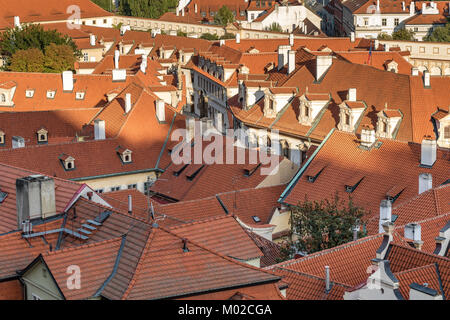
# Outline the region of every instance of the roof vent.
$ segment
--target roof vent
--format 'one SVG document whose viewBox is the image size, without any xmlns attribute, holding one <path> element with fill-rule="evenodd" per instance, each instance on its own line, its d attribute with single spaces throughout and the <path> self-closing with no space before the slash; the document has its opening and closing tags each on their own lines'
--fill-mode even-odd
<svg viewBox="0 0 450 320">
<path fill-rule="evenodd" d="M 188 251 L 189 253 L 189 249 L 187 245 L 188 240 L 185 238 L 182 239 L 183 248 L 183 252 L 187 253 Z"/>
</svg>

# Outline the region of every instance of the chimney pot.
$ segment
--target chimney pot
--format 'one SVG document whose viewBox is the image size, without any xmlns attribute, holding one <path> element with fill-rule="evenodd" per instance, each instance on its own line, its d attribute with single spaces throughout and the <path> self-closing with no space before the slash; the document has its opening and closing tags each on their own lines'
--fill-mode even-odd
<svg viewBox="0 0 450 320">
<path fill-rule="evenodd" d="M 132 214 L 132 195 L 128 195 L 128 213 L 131 214 Z"/>
<path fill-rule="evenodd" d="M 20 28 L 21 26 L 20 21 L 20 17 L 18 16 L 14 16 L 14 27 Z"/>
<path fill-rule="evenodd" d="M 351 32 L 350 35 L 350 40 L 352 43 L 355 42 L 355 32 Z"/>
<path fill-rule="evenodd" d="M 294 45 L 294 36 L 291 32 L 289 35 L 289 44 L 292 48 Z"/>
<path fill-rule="evenodd" d="M 119 50 L 115 50 L 114 61 L 115 65 L 115 69 L 119 69 L 119 62 L 120 52 Z"/>
</svg>

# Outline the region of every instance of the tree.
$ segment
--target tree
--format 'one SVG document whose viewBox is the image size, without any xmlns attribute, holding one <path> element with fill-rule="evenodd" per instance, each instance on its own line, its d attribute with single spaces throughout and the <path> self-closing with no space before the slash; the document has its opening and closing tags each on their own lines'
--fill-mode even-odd
<svg viewBox="0 0 450 320">
<path fill-rule="evenodd" d="M 200 39 L 208 40 L 212 41 L 213 40 L 219 40 L 219 37 L 216 35 L 209 33 L 203 33 L 200 37 Z"/>
<path fill-rule="evenodd" d="M 90 0 L 105 10 L 112 12 L 115 8 L 115 6 L 113 6 L 112 0 Z"/>
<path fill-rule="evenodd" d="M 232 33 L 225 33 L 224 35 L 219 38 L 221 39 L 225 39 L 223 40 L 230 39 L 235 39 L 236 36 Z"/>
<path fill-rule="evenodd" d="M 214 21 L 215 23 L 223 26 L 227 26 L 230 22 L 231 23 L 235 21 L 235 18 L 233 12 L 225 5 L 221 7 L 214 17 Z"/>
<path fill-rule="evenodd" d="M 66 45 L 56 45 L 52 43 L 45 48 L 44 65 L 46 72 L 60 73 L 67 70 L 73 70 L 76 59 L 70 46 Z"/>
<path fill-rule="evenodd" d="M 392 35 L 392 39 L 395 40 L 401 40 L 414 41 L 415 38 L 414 37 L 415 33 L 411 30 L 405 29 L 400 29 L 398 30 L 393 32 Z"/>
<path fill-rule="evenodd" d="M 392 36 L 386 33 L 383 32 L 377 35 L 379 36 L 377 38 L 380 40 L 392 40 Z"/>
<path fill-rule="evenodd" d="M 424 38 L 424 41 L 439 42 L 450 42 L 450 16 L 445 26 L 436 28 L 428 35 Z"/>
<path fill-rule="evenodd" d="M 283 30 L 280 24 L 276 22 L 273 22 L 270 26 L 266 28 L 266 30 L 276 32 L 281 32 L 279 33 L 283 32 Z"/>
<path fill-rule="evenodd" d="M 27 50 L 33 48 L 39 49 L 44 54 L 45 48 L 51 44 L 60 45 L 66 45 L 70 47 L 74 56 L 77 57 L 81 57 L 81 53 L 71 38 L 66 35 L 63 35 L 55 30 L 44 30 L 41 25 L 24 25 L 20 28 L 8 29 L 1 34 L 2 41 L 0 41 L 0 51 L 4 58 L 5 64 L 5 68 L 8 70 L 11 58 L 18 50 Z"/>
<path fill-rule="evenodd" d="M 44 72 L 44 57 L 43 52 L 36 48 L 31 48 L 26 50 L 19 50 L 12 55 L 11 59 L 11 63 L 9 69 L 10 71 L 21 72 Z"/>
<path fill-rule="evenodd" d="M 364 223 L 363 218 L 367 213 L 361 208 L 354 206 L 351 198 L 347 201 L 340 200 L 337 193 L 332 200 L 327 199 L 320 201 L 310 201 L 306 198 L 296 206 L 292 208 L 291 215 L 291 238 L 284 247 L 283 251 L 286 256 L 291 256 L 295 252 L 302 252 L 308 254 L 337 246 L 352 241 L 355 226 L 362 226 Z M 361 227 L 357 237 L 366 236 Z"/>
<path fill-rule="evenodd" d="M 143 17 L 157 19 L 162 15 L 167 12 L 176 8 L 178 4 L 178 0 L 120 0 L 119 10 L 120 14 L 130 16 Z"/>
<path fill-rule="evenodd" d="M 180 30 L 177 31 L 177 36 L 182 37 L 187 37 L 187 33 Z"/>
</svg>

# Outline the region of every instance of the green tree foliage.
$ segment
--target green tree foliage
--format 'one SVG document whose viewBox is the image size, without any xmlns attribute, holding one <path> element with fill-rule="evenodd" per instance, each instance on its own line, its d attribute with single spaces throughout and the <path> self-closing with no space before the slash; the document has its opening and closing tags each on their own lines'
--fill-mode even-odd
<svg viewBox="0 0 450 320">
<path fill-rule="evenodd" d="M 182 37 L 187 37 L 187 33 L 180 30 L 177 31 L 177 36 Z"/>
<path fill-rule="evenodd" d="M 67 70 L 73 70 L 74 64 L 77 60 L 73 53 L 72 48 L 67 45 L 56 45 L 52 43 L 45 48 L 44 65 L 46 72 L 60 73 Z"/>
<path fill-rule="evenodd" d="M 424 39 L 425 41 L 440 42 L 450 42 L 450 18 L 449 16 L 448 21 L 444 27 L 439 27 L 435 28 L 431 34 L 427 35 Z"/>
<path fill-rule="evenodd" d="M 393 32 L 392 35 L 392 39 L 395 40 L 403 40 L 414 41 L 414 37 L 415 33 L 411 30 L 404 29 L 400 29 L 398 30 Z"/>
<path fill-rule="evenodd" d="M 219 38 L 222 39 L 226 39 L 224 40 L 229 39 L 235 39 L 236 36 L 232 33 L 225 33 L 224 35 Z"/>
<path fill-rule="evenodd" d="M 267 31 L 279 32 L 283 32 L 283 30 L 280 24 L 276 22 L 274 22 L 270 25 L 271 26 L 266 28 Z"/>
<path fill-rule="evenodd" d="M 112 2 L 112 0 L 91 0 L 91 1 L 99 6 L 105 10 L 110 11 L 110 12 L 114 11 L 115 7 Z"/>
<path fill-rule="evenodd" d="M 2 41 L 0 41 L 0 51 L 4 58 L 5 62 L 5 67 L 8 71 L 9 64 L 10 66 L 12 56 L 19 50 L 26 50 L 34 48 L 40 50 L 44 55 L 45 48 L 51 44 L 60 45 L 66 45 L 70 47 L 72 51 L 72 55 L 76 57 L 80 57 L 81 53 L 71 38 L 66 35 L 61 34 L 55 30 L 44 30 L 42 26 L 28 24 L 30 25 L 23 25 L 21 29 L 17 28 L 12 29 L 8 29 L 1 34 Z"/>
<path fill-rule="evenodd" d="M 219 40 L 219 37 L 216 35 L 209 33 L 203 33 L 200 37 L 200 39 L 209 40 Z"/>
<path fill-rule="evenodd" d="M 392 40 L 392 36 L 386 33 L 383 32 L 377 35 L 379 36 L 377 38 L 380 40 Z"/>
<path fill-rule="evenodd" d="M 333 198 L 320 201 L 309 201 L 305 197 L 305 201 L 301 202 L 296 206 L 292 208 L 291 217 L 291 238 L 283 248 L 283 252 L 286 258 L 290 258 L 295 251 L 308 253 L 308 254 L 330 248 L 346 243 L 353 240 L 353 230 L 355 226 L 362 226 L 364 224 L 363 217 L 367 213 L 361 208 L 354 206 L 351 198 L 347 201 L 341 200 L 337 194 Z M 361 231 L 361 227 L 357 237 L 365 236 L 365 232 Z"/>
<path fill-rule="evenodd" d="M 233 12 L 225 5 L 221 7 L 214 17 L 214 21 L 215 23 L 223 26 L 227 26 L 229 23 L 233 23 L 235 20 L 235 18 Z"/>
<path fill-rule="evenodd" d="M 119 10 L 120 14 L 130 16 L 150 18 L 156 19 L 165 13 L 176 8 L 178 4 L 178 0 L 120 0 Z"/>
<path fill-rule="evenodd" d="M 11 58 L 10 70 L 20 72 L 44 72 L 44 57 L 43 52 L 36 48 L 31 48 L 26 50 L 19 50 L 14 53 Z"/>
</svg>

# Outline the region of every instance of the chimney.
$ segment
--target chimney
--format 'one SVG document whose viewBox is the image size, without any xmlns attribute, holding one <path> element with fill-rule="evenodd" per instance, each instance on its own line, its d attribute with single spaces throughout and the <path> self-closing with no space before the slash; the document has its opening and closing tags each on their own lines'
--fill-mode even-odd
<svg viewBox="0 0 450 320">
<path fill-rule="evenodd" d="M 372 147 L 376 140 L 376 134 L 374 129 L 373 126 L 364 126 L 362 127 L 361 136 L 361 145 L 368 148 Z"/>
<path fill-rule="evenodd" d="M 130 112 L 132 104 L 131 103 L 131 93 L 126 93 L 125 98 L 125 113 L 128 114 Z"/>
<path fill-rule="evenodd" d="M 356 88 L 349 88 L 348 93 L 348 100 L 351 101 L 355 102 L 356 100 Z"/>
<path fill-rule="evenodd" d="M 415 14 L 415 4 L 413 0 L 410 4 L 410 16 L 411 16 Z"/>
<path fill-rule="evenodd" d="M 306 36 L 307 34 L 307 26 L 308 25 L 304 24 L 303 28 L 303 32 Z"/>
<path fill-rule="evenodd" d="M 290 46 L 282 45 L 281 44 L 278 48 L 278 70 L 280 70 L 284 67 L 287 62 L 288 58 L 288 53 L 291 48 Z"/>
<path fill-rule="evenodd" d="M 22 178 L 16 180 L 16 193 L 17 215 L 18 227 L 22 228 L 24 221 L 36 219 L 44 219 L 56 215 L 55 192 L 55 185 L 53 179 L 42 175 L 33 175 Z"/>
<path fill-rule="evenodd" d="M 176 13 L 177 18 L 179 15 L 179 10 L 177 8 Z"/>
<path fill-rule="evenodd" d="M 432 174 L 430 173 L 421 173 L 419 176 L 419 194 L 420 194 L 429 190 L 432 189 Z"/>
<path fill-rule="evenodd" d="M 326 293 L 329 293 L 331 289 L 330 278 L 330 268 L 329 266 L 325 266 L 325 287 Z"/>
<path fill-rule="evenodd" d="M 13 136 L 12 139 L 12 147 L 13 149 L 20 148 L 24 148 L 25 146 L 25 139 L 23 137 L 17 136 Z"/>
<path fill-rule="evenodd" d="M 182 8 L 182 15 L 184 18 L 185 14 L 185 10 L 186 9 Z"/>
<path fill-rule="evenodd" d="M 95 46 L 96 44 L 96 36 L 94 34 L 90 34 L 90 44 L 91 46 Z"/>
<path fill-rule="evenodd" d="M 327 56 L 318 55 L 320 56 L 316 56 L 316 81 L 319 81 L 330 67 L 331 67 L 332 63 L 332 56 L 330 55 L 325 55 Z"/>
<path fill-rule="evenodd" d="M 414 223 L 410 223 L 404 226 L 404 237 L 409 240 L 413 241 L 415 247 L 420 250 L 422 245 L 423 245 L 423 241 L 421 239 L 421 225 L 419 224 Z"/>
<path fill-rule="evenodd" d="M 114 67 L 115 69 L 119 69 L 119 62 L 120 52 L 119 50 L 115 50 L 114 59 Z"/>
<path fill-rule="evenodd" d="M 415 67 L 414 66 L 411 70 L 411 75 L 414 76 L 418 76 L 419 74 L 419 69 Z"/>
<path fill-rule="evenodd" d="M 450 221 L 448 221 L 444 227 L 440 230 L 439 235 L 435 240 L 436 240 L 436 247 L 433 253 L 437 255 L 444 256 L 447 254 L 449 245 L 450 243 Z"/>
<path fill-rule="evenodd" d="M 225 40 L 224 39 L 220 39 L 219 41 L 219 45 L 221 46 L 225 45 Z"/>
<path fill-rule="evenodd" d="M 156 109 L 156 115 L 159 122 L 165 122 L 165 104 L 163 100 L 157 100 L 155 101 Z"/>
<path fill-rule="evenodd" d="M 96 119 L 94 122 L 94 132 L 95 140 L 105 140 L 106 136 L 105 135 L 105 121 L 103 120 Z"/>
<path fill-rule="evenodd" d="M 223 116 L 222 112 L 217 112 L 216 117 L 216 126 L 217 130 L 221 133 L 223 133 Z"/>
<path fill-rule="evenodd" d="M 374 41 L 374 50 L 377 50 L 379 46 L 379 41 L 380 40 L 376 39 Z"/>
<path fill-rule="evenodd" d="M 432 140 L 431 137 L 427 136 L 422 140 L 421 147 L 421 166 L 431 168 L 435 162 L 436 160 L 437 148 L 437 144 L 436 140 Z"/>
<path fill-rule="evenodd" d="M 240 35 L 238 32 L 235 37 L 237 45 L 238 44 L 240 43 Z"/>
<path fill-rule="evenodd" d="M 355 32 L 351 32 L 350 35 L 350 40 L 353 44 L 355 41 Z"/>
<path fill-rule="evenodd" d="M 381 201 L 380 205 L 380 209 L 379 228 L 379 233 L 382 233 L 384 230 L 383 224 L 387 222 L 391 222 L 392 218 L 392 205 L 391 201 L 385 199 Z"/>
<path fill-rule="evenodd" d="M 18 16 L 14 16 L 14 27 L 17 28 L 15 27 L 20 28 L 21 26 L 20 21 L 20 17 Z"/>
<path fill-rule="evenodd" d="M 405 11 L 406 7 L 405 9 L 405 3 L 406 2 L 402 1 L 402 11 Z"/>
<path fill-rule="evenodd" d="M 286 73 L 290 74 L 295 70 L 296 64 L 296 51 L 292 50 L 289 50 L 288 53 L 288 72 Z"/>
<path fill-rule="evenodd" d="M 191 141 L 194 137 L 195 133 L 195 122 L 196 122 L 195 118 L 191 117 L 186 117 L 186 139 L 187 141 Z"/>
<path fill-rule="evenodd" d="M 195 4 L 194 5 L 194 10 L 197 15 L 198 12 L 198 7 L 197 3 Z"/>
<path fill-rule="evenodd" d="M 113 69 L 112 72 L 112 81 L 119 82 L 121 82 L 126 81 L 127 77 L 127 74 L 126 69 Z"/>
<path fill-rule="evenodd" d="M 294 45 L 294 36 L 291 32 L 289 35 L 289 44 L 292 48 Z"/>
<path fill-rule="evenodd" d="M 422 4 L 422 13 L 423 15 L 426 10 L 426 4 L 424 1 Z"/>
<path fill-rule="evenodd" d="M 430 86 L 430 72 L 426 70 L 423 73 L 423 80 L 424 86 L 425 88 L 429 88 Z"/>
<path fill-rule="evenodd" d="M 380 5 L 379 0 L 377 0 L 376 9 L 377 13 L 381 12 L 380 11 Z"/>
<path fill-rule="evenodd" d="M 69 92 L 73 91 L 74 87 L 73 71 L 65 71 L 62 73 L 63 87 L 63 91 L 65 92 Z"/>
<path fill-rule="evenodd" d="M 147 62 L 148 56 L 144 54 L 143 56 L 142 54 L 142 61 L 140 65 L 140 69 L 145 75 L 147 68 Z"/>
<path fill-rule="evenodd" d="M 128 213 L 131 214 L 132 214 L 132 195 L 128 195 Z"/>
<path fill-rule="evenodd" d="M 390 45 L 387 43 L 384 44 L 384 48 L 385 50 L 383 51 L 388 52 L 390 51 Z"/>
</svg>

